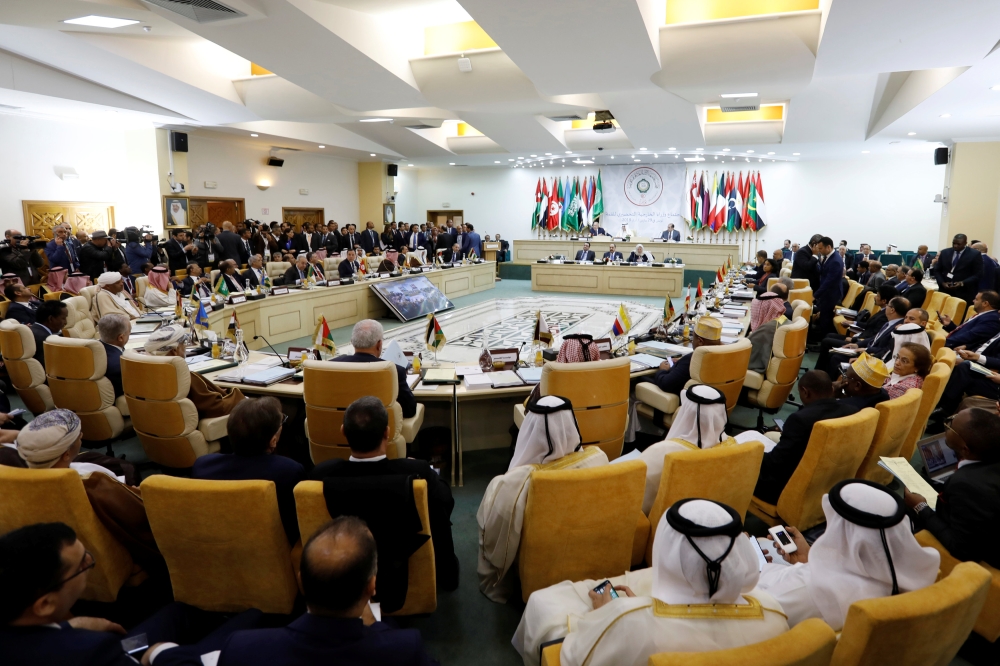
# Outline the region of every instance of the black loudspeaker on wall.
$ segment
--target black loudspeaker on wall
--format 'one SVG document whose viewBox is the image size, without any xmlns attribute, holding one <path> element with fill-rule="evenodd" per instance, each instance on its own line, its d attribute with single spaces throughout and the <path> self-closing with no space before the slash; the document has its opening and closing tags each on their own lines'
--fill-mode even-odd
<svg viewBox="0 0 1000 666">
<path fill-rule="evenodd" d="M 388 164 L 387 167 L 387 176 L 394 177 L 398 176 L 398 164 Z"/>
<path fill-rule="evenodd" d="M 949 162 L 949 149 L 946 147 L 940 147 L 935 149 L 934 154 L 934 165 L 947 165 Z"/>
<path fill-rule="evenodd" d="M 275 167 L 283 167 L 284 161 L 286 160 L 271 156 L 267 160 L 267 165 Z"/>
<path fill-rule="evenodd" d="M 171 150 L 174 152 L 181 152 L 185 153 L 188 152 L 188 135 L 185 133 L 172 131 L 170 132 L 171 142 Z"/>
</svg>

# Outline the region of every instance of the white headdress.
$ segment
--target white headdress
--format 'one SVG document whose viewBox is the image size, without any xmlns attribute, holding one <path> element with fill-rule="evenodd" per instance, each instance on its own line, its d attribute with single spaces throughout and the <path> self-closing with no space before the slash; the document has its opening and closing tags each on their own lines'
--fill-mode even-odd
<svg viewBox="0 0 1000 666">
<path fill-rule="evenodd" d="M 582 443 L 582 439 L 570 401 L 559 396 L 546 396 L 527 406 L 524 420 L 518 435 L 514 454 L 508 469 L 524 465 L 537 464 L 561 458 L 579 449 Z"/>
</svg>

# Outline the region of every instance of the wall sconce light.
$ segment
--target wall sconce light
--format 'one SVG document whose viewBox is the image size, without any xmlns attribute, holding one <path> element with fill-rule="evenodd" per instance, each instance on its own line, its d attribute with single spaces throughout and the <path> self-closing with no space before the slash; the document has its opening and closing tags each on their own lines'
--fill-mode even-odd
<svg viewBox="0 0 1000 666">
<path fill-rule="evenodd" d="M 259 190 L 264 191 L 268 189 L 271 185 L 272 184 L 268 181 L 261 181 L 256 185 Z"/>
</svg>

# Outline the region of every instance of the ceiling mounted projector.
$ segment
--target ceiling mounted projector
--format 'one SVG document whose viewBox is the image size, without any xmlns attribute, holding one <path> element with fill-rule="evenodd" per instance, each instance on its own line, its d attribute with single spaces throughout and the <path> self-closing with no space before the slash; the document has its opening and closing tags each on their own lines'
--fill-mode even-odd
<svg viewBox="0 0 1000 666">
<path fill-rule="evenodd" d="M 600 133 L 610 133 L 615 131 L 615 127 L 611 121 L 604 121 L 602 122 L 595 122 L 592 127 L 593 131 Z"/>
</svg>

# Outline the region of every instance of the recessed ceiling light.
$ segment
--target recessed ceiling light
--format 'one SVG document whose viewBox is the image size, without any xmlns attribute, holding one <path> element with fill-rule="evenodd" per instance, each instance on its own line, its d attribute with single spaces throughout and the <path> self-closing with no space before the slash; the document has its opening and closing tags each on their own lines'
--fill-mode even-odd
<svg viewBox="0 0 1000 666">
<path fill-rule="evenodd" d="M 324 145 L 319 145 L 318 148 L 321 149 L 325 149 L 326 146 Z"/>
<path fill-rule="evenodd" d="M 497 164 L 500 164 L 501 162 L 498 160 L 493 163 Z"/>
<path fill-rule="evenodd" d="M 550 152 L 545 153 L 546 156 L 550 156 L 553 154 Z"/>
<path fill-rule="evenodd" d="M 746 151 L 748 154 L 751 154 L 755 152 L 753 149 L 750 149 Z"/>
<path fill-rule="evenodd" d="M 523 160 L 526 158 L 522 157 L 519 157 L 515 159 L 521 160 Z"/>
<path fill-rule="evenodd" d="M 760 159 L 757 161 L 761 162 L 763 161 L 762 158 L 758 158 Z"/>
<path fill-rule="evenodd" d="M 1000 91 L 1000 84 L 989 87 L 991 91 Z"/>
<path fill-rule="evenodd" d="M 514 158 L 508 158 L 507 162 L 513 162 L 514 160 Z"/>
<path fill-rule="evenodd" d="M 641 151 L 645 151 L 648 149 L 645 147 L 641 147 L 640 149 Z"/>
<path fill-rule="evenodd" d="M 916 135 L 916 132 L 908 132 L 907 136 L 912 136 Z"/>
<path fill-rule="evenodd" d="M 700 162 L 705 161 L 705 157 L 696 156 L 694 157 L 686 157 L 685 156 L 684 161 L 689 162 Z"/>
<path fill-rule="evenodd" d="M 614 158 L 615 160 L 615 156 L 611 156 L 612 161 Z"/>
<path fill-rule="evenodd" d="M 735 93 L 721 94 L 720 97 L 725 98 L 755 97 L 759 93 L 753 92 L 746 93 Z"/>
<path fill-rule="evenodd" d="M 457 163 L 449 163 L 449 165 L 453 166 Z"/>
<path fill-rule="evenodd" d="M 570 154 L 573 152 L 568 150 L 564 152 L 566 153 L 564 154 Z"/>
<path fill-rule="evenodd" d="M 714 159 L 718 160 L 720 158 L 718 157 L 720 156 L 716 155 L 715 154 Z"/>
<path fill-rule="evenodd" d="M 410 167 L 414 167 L 414 164 L 409 164 L 406 166 Z"/>
<path fill-rule="evenodd" d="M 370 155 L 371 157 L 375 157 L 376 155 L 375 153 L 371 153 Z"/>
<path fill-rule="evenodd" d="M 654 153 L 654 158 L 658 158 L 658 154 Z"/>
<path fill-rule="evenodd" d="M 767 153 L 769 155 L 773 155 L 776 153 L 772 151 Z"/>
<path fill-rule="evenodd" d="M 722 148 L 723 152 L 728 152 L 732 149 L 728 148 Z"/>
<path fill-rule="evenodd" d="M 529 156 L 533 158 L 536 157 L 538 156 L 536 154 L 532 154 Z"/>
<path fill-rule="evenodd" d="M 386 122 L 392 122 L 392 118 L 364 118 L 359 120 L 359 122 L 367 123 Z"/>
<path fill-rule="evenodd" d="M 95 15 L 90 15 L 82 17 L 63 21 L 64 23 L 94 27 L 111 28 L 118 28 L 139 23 L 138 20 L 114 18 Z"/>
<path fill-rule="evenodd" d="M 798 152 L 794 152 L 793 155 L 794 156 L 799 156 L 802 154 Z"/>
<path fill-rule="evenodd" d="M 951 114 L 949 113 L 945 113 L 940 115 L 941 118 L 950 118 L 951 116 Z"/>
<path fill-rule="evenodd" d="M 674 147 L 669 147 L 668 150 L 673 151 L 677 149 Z"/>
<path fill-rule="evenodd" d="M 250 136 L 253 137 L 258 137 L 259 135 L 255 133 L 251 133 Z"/>
<path fill-rule="evenodd" d="M 745 161 L 748 162 L 751 160 L 749 158 L 745 158 Z"/>
<path fill-rule="evenodd" d="M 868 150 L 864 150 L 863 149 L 862 154 L 868 154 L 871 152 Z"/>
<path fill-rule="evenodd" d="M 704 148 L 696 148 L 695 150 L 701 152 L 699 151 L 704 151 Z"/>
<path fill-rule="evenodd" d="M 634 159 L 634 162 L 640 162 L 640 159 Z"/>
<path fill-rule="evenodd" d="M 565 159 L 563 159 L 562 162 L 565 163 Z"/>
</svg>

